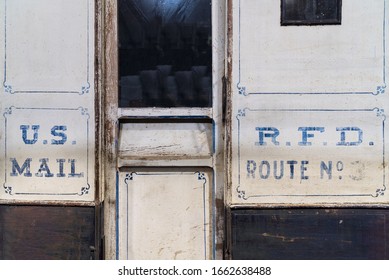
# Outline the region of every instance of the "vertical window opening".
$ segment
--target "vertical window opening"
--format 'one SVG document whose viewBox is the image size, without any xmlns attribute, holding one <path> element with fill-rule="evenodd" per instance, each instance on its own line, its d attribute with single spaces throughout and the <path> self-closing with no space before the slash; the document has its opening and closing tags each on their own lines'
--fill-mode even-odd
<svg viewBox="0 0 389 280">
<path fill-rule="evenodd" d="M 118 0 L 119 50 L 119 107 L 212 107 L 212 47 L 211 24 L 211 0 Z"/>
</svg>

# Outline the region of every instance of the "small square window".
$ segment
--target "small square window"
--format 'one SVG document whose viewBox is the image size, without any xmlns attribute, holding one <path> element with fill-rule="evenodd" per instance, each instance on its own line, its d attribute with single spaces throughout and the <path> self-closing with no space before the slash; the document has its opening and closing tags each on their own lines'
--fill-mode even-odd
<svg viewBox="0 0 389 280">
<path fill-rule="evenodd" d="M 318 25 L 341 24 L 341 0 L 281 0 L 281 25 Z"/>
</svg>

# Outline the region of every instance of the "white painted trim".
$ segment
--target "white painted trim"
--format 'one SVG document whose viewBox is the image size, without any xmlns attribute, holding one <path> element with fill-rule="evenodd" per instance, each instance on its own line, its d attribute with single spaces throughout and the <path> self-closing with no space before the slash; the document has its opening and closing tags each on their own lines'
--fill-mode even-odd
<svg viewBox="0 0 389 280">
<path fill-rule="evenodd" d="M 183 117 L 187 118 L 194 117 L 203 117 L 212 118 L 213 114 L 213 108 L 118 108 L 118 119 L 132 118 L 136 117 L 137 118 L 143 118 L 141 117 L 147 118 L 176 117 Z"/>
</svg>

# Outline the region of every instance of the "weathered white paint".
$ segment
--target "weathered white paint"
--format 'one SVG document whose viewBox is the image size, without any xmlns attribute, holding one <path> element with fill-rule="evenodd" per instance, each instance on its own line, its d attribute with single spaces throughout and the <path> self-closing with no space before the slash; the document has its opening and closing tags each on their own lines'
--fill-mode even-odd
<svg viewBox="0 0 389 280">
<path fill-rule="evenodd" d="M 90 202 L 95 200 L 95 188 L 94 184 L 95 164 L 94 54 L 94 25 L 95 19 L 94 10 L 95 0 L 41 0 L 37 1 L 19 0 L 0 0 L 0 78 L 2 76 L 0 106 L 1 111 L 0 132 L 1 158 L 0 171 L 0 179 L 2 186 L 0 193 L 0 200 L 8 201 L 49 202 L 70 201 Z"/>
<path fill-rule="evenodd" d="M 387 201 L 384 162 L 385 153 L 384 144 L 384 127 L 386 117 L 383 112 L 377 109 L 371 110 L 346 111 L 340 110 L 273 110 L 252 110 L 246 109 L 237 116 L 239 123 L 237 157 L 233 159 L 238 165 L 238 187 L 233 191 L 240 201 L 247 201 L 266 202 L 270 200 L 279 203 L 287 201 L 291 203 L 328 202 L 340 202 L 344 201 L 353 202 L 378 202 Z"/>
<path fill-rule="evenodd" d="M 214 125 L 214 153 L 212 159 L 212 163 L 214 179 L 214 187 L 215 193 L 214 197 L 215 211 L 215 227 L 216 229 L 214 233 L 215 241 L 215 259 L 223 259 L 224 255 L 223 246 L 225 239 L 225 222 L 224 217 L 225 211 L 224 198 L 225 198 L 227 171 L 225 165 L 225 107 L 226 103 L 225 88 L 223 84 L 223 76 L 225 79 L 226 71 L 226 21 L 227 1 L 223 0 L 212 0 L 212 7 L 212 77 L 213 81 L 212 94 L 212 117 Z"/>
<path fill-rule="evenodd" d="M 260 93 L 328 93 L 332 94 L 341 93 L 370 93 L 375 94 L 380 91 L 377 87 L 385 86 L 385 77 L 383 77 L 385 28 L 384 23 L 386 10 L 385 5 L 385 0 L 366 1 L 362 0 L 348 0 L 342 1 L 342 25 L 314 26 L 280 26 L 280 1 L 268 0 L 235 0 L 234 5 L 234 51 L 237 75 L 236 79 L 237 85 L 244 95 Z"/>
<path fill-rule="evenodd" d="M 213 244 L 212 177 L 210 173 L 202 170 L 196 171 L 178 171 L 170 170 L 166 172 L 160 171 L 132 171 L 120 172 L 119 178 L 118 197 L 119 236 L 118 253 L 119 259 L 208 259 L 212 258 L 214 248 Z"/>
<path fill-rule="evenodd" d="M 388 146 L 386 115 L 389 103 L 386 80 L 388 0 L 365 1 L 361 0 L 343 0 L 342 25 L 312 26 L 280 26 L 280 1 L 266 0 L 233 0 L 232 66 L 231 133 L 231 199 L 229 203 L 236 205 L 294 204 L 298 205 L 360 203 L 389 203 L 389 194 L 386 188 L 388 171 L 386 153 Z M 284 173 L 281 178 L 281 161 L 284 165 Z M 274 176 L 274 164 L 278 166 Z"/>
<path fill-rule="evenodd" d="M 189 118 L 187 117 L 199 118 L 197 117 L 206 118 L 213 118 L 213 108 L 187 108 L 183 107 L 171 108 L 158 108 L 118 108 L 118 119 L 125 119 L 131 117 L 137 117 L 141 116 L 150 118 L 155 117 L 182 117 Z"/>
<path fill-rule="evenodd" d="M 168 158 L 178 158 L 182 159 L 195 158 L 210 158 L 213 153 L 213 129 L 211 123 L 182 123 L 178 122 L 162 123 L 157 123 L 148 122 L 144 123 L 123 123 L 120 125 L 119 146 L 119 156 L 122 158 L 139 158 L 143 159 Z"/>
<path fill-rule="evenodd" d="M 117 26 L 116 1 L 110 0 L 106 2 L 105 18 L 106 22 L 106 97 L 110 101 L 106 103 L 107 157 L 111 161 L 106 165 L 105 216 L 106 256 L 113 259 L 117 254 L 120 258 L 169 259 L 194 259 L 215 258 L 219 259 L 223 258 L 224 226 L 224 181 L 226 173 L 224 167 L 224 138 L 222 82 L 225 74 L 225 20 L 226 2 L 221 0 L 212 0 L 212 40 L 213 62 L 212 70 L 213 80 L 213 108 L 117 108 L 117 51 Z M 206 189 L 209 195 L 215 190 L 214 196 L 209 198 L 206 210 L 209 216 L 212 210 L 216 212 L 215 226 L 216 230 L 206 229 L 206 245 L 200 242 L 200 236 L 204 236 L 204 229 L 197 228 L 200 216 L 200 205 L 203 201 L 199 191 L 204 185 L 193 171 L 203 170 L 207 181 Z M 123 210 L 123 188 L 128 186 L 122 182 L 128 172 L 121 171 L 134 166 L 141 167 L 154 167 L 155 173 L 174 172 L 165 176 L 134 176 L 133 181 L 129 181 L 128 188 L 137 191 L 128 199 L 132 212 Z M 175 120 L 182 119 L 212 119 L 212 123 L 180 123 Z M 124 212 L 137 217 L 129 216 L 129 228 L 136 231 L 128 235 L 123 226 Z M 150 214 L 166 221 L 165 225 L 158 221 L 152 225 L 146 217 Z M 154 119 L 163 118 L 165 123 L 153 124 L 146 120 L 141 124 L 138 119 Z M 119 166 L 119 196 L 112 186 L 116 183 L 116 171 Z M 115 220 L 117 212 L 115 208 L 116 203 L 119 203 L 119 227 L 117 231 Z M 176 167 L 190 167 L 191 172 L 184 172 Z M 147 191 L 141 204 L 138 194 Z M 161 244 L 161 236 L 168 236 L 166 242 Z M 204 172 L 204 166 L 212 168 L 212 172 Z M 116 243 L 115 235 L 119 235 L 119 244 Z M 136 124 L 130 121 L 137 118 Z M 211 210 L 211 204 L 217 206 Z M 191 205 L 197 205 L 196 211 Z M 171 236 L 183 236 L 177 239 Z M 133 212 L 135 206 L 140 208 Z M 174 201 L 172 197 L 180 197 Z M 128 238 L 129 243 L 122 238 Z M 118 140 L 118 147 L 114 145 Z M 142 230 L 147 226 L 147 231 Z"/>
<path fill-rule="evenodd" d="M 106 0 L 101 3 L 101 18 L 103 22 L 101 26 L 103 34 L 98 43 L 101 49 L 100 59 L 103 63 L 104 68 L 102 72 L 103 91 L 101 98 L 104 110 L 104 119 L 101 130 L 105 132 L 103 136 L 102 155 L 103 155 L 102 166 L 103 172 L 101 180 L 104 187 L 104 220 L 105 250 L 105 259 L 113 259 L 117 258 L 116 251 L 117 253 L 117 212 L 116 204 L 117 200 L 115 187 L 117 183 L 117 164 L 116 159 L 117 155 L 118 119 L 117 120 L 118 112 L 118 64 L 117 17 L 117 0 Z"/>
<path fill-rule="evenodd" d="M 6 33 L 5 39 L 6 57 L 4 87 L 6 92 L 14 94 L 21 93 L 44 93 L 48 92 L 59 93 L 69 93 L 84 94 L 88 92 L 93 82 L 89 73 L 93 68 L 93 62 L 90 55 L 91 53 L 93 58 L 93 40 L 91 45 L 88 40 L 93 39 L 93 25 L 94 20 L 93 5 L 94 1 L 86 0 L 81 1 L 77 0 L 58 1 L 46 0 L 33 1 L 25 0 L 4 0 L 5 18 L 4 22 Z"/>
<path fill-rule="evenodd" d="M 4 114 L 6 125 L 5 133 L 6 137 L 5 146 L 5 180 L 4 187 L 6 191 L 4 198 L 12 198 L 30 200 L 49 200 L 53 197 L 64 198 L 68 196 L 73 198 L 77 195 L 81 198 L 90 192 L 90 182 L 93 176 L 89 161 L 90 138 L 89 125 L 90 117 L 87 110 L 82 108 L 72 110 L 68 109 L 38 109 L 10 107 Z M 61 119 L 57 119 L 60 113 Z"/>
</svg>

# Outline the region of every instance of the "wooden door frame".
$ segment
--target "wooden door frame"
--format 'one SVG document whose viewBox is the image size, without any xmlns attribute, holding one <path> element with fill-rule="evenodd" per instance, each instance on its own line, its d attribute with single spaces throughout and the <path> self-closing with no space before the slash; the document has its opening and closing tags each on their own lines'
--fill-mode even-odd
<svg viewBox="0 0 389 280">
<path fill-rule="evenodd" d="M 223 259 L 224 249 L 224 221 L 225 205 L 224 201 L 226 172 L 225 171 L 225 106 L 226 102 L 225 98 L 226 82 L 225 75 L 226 51 L 225 47 L 226 29 L 226 4 L 224 0 L 212 0 L 212 46 L 213 104 L 212 108 L 181 108 L 155 109 L 149 108 L 139 109 L 123 109 L 118 107 L 118 47 L 117 0 L 96 0 L 97 11 L 96 15 L 97 35 L 96 54 L 97 60 L 96 71 L 97 87 L 100 94 L 96 105 L 100 110 L 100 119 L 98 130 L 101 131 L 99 140 L 100 148 L 97 153 L 100 160 L 99 169 L 100 173 L 99 180 L 101 187 L 99 193 L 102 203 L 103 212 L 102 223 L 102 235 L 105 259 L 118 259 L 117 248 L 117 201 L 118 167 L 117 160 L 118 156 L 119 118 L 146 116 L 157 118 L 162 115 L 169 114 L 181 117 L 194 117 L 207 115 L 212 119 L 215 130 L 214 136 L 215 150 L 212 160 L 212 166 L 214 173 L 215 199 L 216 231 L 214 235 L 215 243 L 215 259 Z"/>
</svg>

